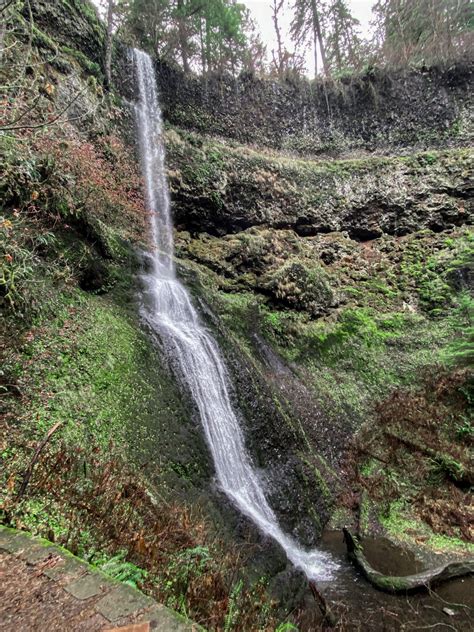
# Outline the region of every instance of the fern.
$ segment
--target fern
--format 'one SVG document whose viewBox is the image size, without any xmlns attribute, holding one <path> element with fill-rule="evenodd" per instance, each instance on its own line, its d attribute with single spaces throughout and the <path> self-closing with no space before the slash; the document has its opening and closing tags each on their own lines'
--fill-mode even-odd
<svg viewBox="0 0 474 632">
<path fill-rule="evenodd" d="M 143 569 L 125 560 L 126 555 L 126 551 L 121 551 L 115 556 L 98 566 L 102 571 L 111 577 L 135 588 L 145 580 L 147 576 L 147 572 Z"/>
</svg>

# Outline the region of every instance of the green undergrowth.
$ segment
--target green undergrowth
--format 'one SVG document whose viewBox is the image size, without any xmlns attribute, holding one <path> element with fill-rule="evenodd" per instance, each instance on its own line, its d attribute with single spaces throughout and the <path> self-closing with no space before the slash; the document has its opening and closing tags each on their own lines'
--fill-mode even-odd
<svg viewBox="0 0 474 632">
<path fill-rule="evenodd" d="M 459 305 L 443 318 L 432 319 L 425 315 L 402 312 L 380 314 L 372 308 L 348 307 L 339 311 L 335 319 L 308 320 L 307 316 L 289 310 L 281 311 L 270 310 L 267 305 L 250 294 L 233 294 L 219 293 L 219 307 L 223 313 L 223 320 L 234 332 L 246 349 L 255 355 L 256 350 L 249 340 L 253 331 L 260 330 L 271 345 L 285 360 L 303 373 L 305 381 L 310 380 L 315 393 L 324 401 L 332 399 L 335 415 L 351 410 L 359 419 L 369 414 L 375 400 L 383 397 L 394 388 L 416 382 L 422 369 L 433 364 L 450 362 L 458 347 L 456 330 L 466 325 L 466 299 L 459 298 Z M 462 353 L 467 354 L 468 344 L 466 340 Z"/>
<path fill-rule="evenodd" d="M 313 379 L 315 391 L 334 399 L 340 411 L 347 405 L 362 417 L 368 412 L 372 403 L 395 387 L 415 381 L 420 368 L 437 362 L 451 337 L 451 333 L 446 323 L 434 323 L 421 316 L 399 313 L 379 315 L 370 310 L 362 308 L 353 308 L 342 311 L 336 323 L 318 323 L 308 325 L 305 329 L 300 343 L 295 345 L 297 352 L 292 348 L 291 359 L 308 369 Z"/>
<path fill-rule="evenodd" d="M 25 346 L 22 356 L 23 361 L 30 365 L 26 385 L 33 394 L 28 417 L 35 420 L 36 431 L 41 435 L 57 422 L 63 422 L 65 434 L 78 441 L 92 434 L 103 446 L 112 439 L 122 443 L 128 420 L 135 416 L 153 394 L 141 370 L 147 350 L 145 340 L 126 312 L 107 299 L 76 293 L 56 314 L 55 319 L 45 327 L 33 332 L 31 342 Z"/>
<path fill-rule="evenodd" d="M 29 330 L 19 351 L 10 355 L 8 380 L 14 382 L 23 399 L 19 402 L 12 398 L 17 421 L 28 440 L 39 440 L 56 424 L 62 424 L 57 436 L 71 445 L 84 445 L 91 441 L 105 451 L 111 442 L 134 460 L 156 463 L 157 471 L 171 473 L 168 478 L 181 479 L 186 472 L 188 480 L 199 480 L 205 470 L 202 453 L 195 447 L 186 449 L 185 436 L 180 425 L 189 414 L 183 399 L 149 339 L 139 326 L 134 305 L 128 303 L 118 288 L 105 297 L 74 290 L 56 297 L 54 317 L 43 320 Z M 174 451 L 173 446 L 177 435 L 182 437 L 181 450 Z"/>
<path fill-rule="evenodd" d="M 422 370 L 432 365 L 459 362 L 462 354 L 467 365 L 472 357 L 472 300 L 468 294 L 473 257 L 472 233 L 462 227 L 441 235 L 425 230 L 397 240 L 387 236 L 363 246 L 337 233 L 303 239 L 291 232 L 254 229 L 222 238 L 206 236 L 178 242 L 180 253 L 190 255 L 201 275 L 203 290 L 225 323 L 249 353 L 258 357 L 258 350 L 253 342 L 255 333 L 260 334 L 286 361 L 294 366 L 322 403 L 337 416 L 349 412 L 349 417 L 360 420 L 370 413 L 374 403 L 395 388 L 416 383 Z"/>
<path fill-rule="evenodd" d="M 68 57 L 72 58 L 78 62 L 84 72 L 91 76 L 96 77 L 102 84 L 104 81 L 104 76 L 102 72 L 101 68 L 99 64 L 90 60 L 86 55 L 79 50 L 66 46 L 62 46 L 61 50 L 67 58 Z"/>
<path fill-rule="evenodd" d="M 443 535 L 433 531 L 426 522 L 421 520 L 402 499 L 391 503 L 386 511 L 382 511 L 379 515 L 379 519 L 380 523 L 391 537 L 405 544 L 425 547 L 436 552 L 442 552 L 474 555 L 474 544 L 467 542 L 460 537 Z"/>
</svg>

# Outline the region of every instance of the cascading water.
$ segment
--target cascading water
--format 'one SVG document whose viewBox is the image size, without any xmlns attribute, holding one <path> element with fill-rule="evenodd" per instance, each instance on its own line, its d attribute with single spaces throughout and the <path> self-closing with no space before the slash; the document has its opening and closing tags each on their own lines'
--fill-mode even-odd
<svg viewBox="0 0 474 632">
<path fill-rule="evenodd" d="M 142 314 L 153 330 L 157 332 L 175 361 L 185 383 L 189 389 L 198 409 L 208 445 L 214 461 L 218 481 L 222 489 L 240 511 L 252 520 L 262 532 L 270 536 L 279 543 L 295 566 L 302 569 L 310 579 L 329 579 L 337 566 L 327 554 L 316 550 L 305 551 L 280 529 L 276 516 L 267 501 L 257 474 L 253 468 L 246 450 L 243 435 L 229 397 L 227 372 L 215 341 L 201 324 L 187 291 L 176 277 L 173 260 L 173 229 L 170 212 L 169 190 L 165 170 L 165 155 L 162 134 L 162 122 L 152 61 L 144 52 L 134 50 L 134 58 L 139 90 L 139 98 L 135 106 L 142 165 L 146 186 L 146 201 L 151 220 L 151 230 L 154 248 L 151 257 L 150 271 L 143 275 L 144 295 Z"/>
</svg>

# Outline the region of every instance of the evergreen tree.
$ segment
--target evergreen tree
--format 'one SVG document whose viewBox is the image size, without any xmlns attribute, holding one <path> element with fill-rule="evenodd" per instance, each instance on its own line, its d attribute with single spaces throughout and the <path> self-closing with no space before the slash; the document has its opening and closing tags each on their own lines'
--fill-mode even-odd
<svg viewBox="0 0 474 632">
<path fill-rule="evenodd" d="M 291 26 L 291 35 L 297 46 L 307 46 L 311 41 L 313 46 L 315 69 L 315 77 L 318 73 L 318 56 L 322 57 L 321 58 L 324 75 L 329 75 L 329 66 L 327 60 L 322 28 L 322 22 L 324 11 L 324 7 L 321 0 L 295 0 L 293 9 L 294 15 Z"/>
<path fill-rule="evenodd" d="M 472 50 L 474 42 L 474 6 L 470 0 L 413 0 L 379 0 L 374 7 L 376 31 L 376 43 L 379 55 L 384 62 L 395 65 L 403 65 L 411 63 L 431 63 L 457 57 Z"/>
<path fill-rule="evenodd" d="M 326 13 L 324 17 L 325 45 L 328 66 L 332 74 L 340 74 L 346 71 L 352 71 L 360 68 L 362 61 L 362 52 L 363 48 L 361 39 L 358 31 L 359 21 L 353 17 L 347 5 L 346 0 L 333 0 L 327 7 Z"/>
<path fill-rule="evenodd" d="M 169 33 L 171 21 L 171 2 L 168 0 L 131 0 L 126 22 L 126 30 L 128 34 L 134 41 L 138 45 L 148 52 L 163 56 L 168 53 Z"/>
<path fill-rule="evenodd" d="M 234 75 L 249 64 L 249 49 L 250 41 L 255 52 L 261 57 L 261 51 L 245 5 L 233 0 L 129 0 L 130 6 L 126 25 L 129 36 L 141 47 L 163 58 L 175 61 L 181 64 L 185 72 L 199 68 L 205 74 L 213 72 L 230 72 Z"/>
</svg>

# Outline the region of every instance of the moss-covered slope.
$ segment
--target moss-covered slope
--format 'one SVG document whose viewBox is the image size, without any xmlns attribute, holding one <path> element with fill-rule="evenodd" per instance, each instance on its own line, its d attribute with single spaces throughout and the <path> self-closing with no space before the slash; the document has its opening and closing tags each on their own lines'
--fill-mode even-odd
<svg viewBox="0 0 474 632">
<path fill-rule="evenodd" d="M 300 428 L 307 443 L 300 454 L 326 460 L 318 467 L 329 492 L 342 488 L 342 505 L 359 508 L 360 480 L 344 479 L 347 455 L 359 461 L 363 472 L 367 458 L 362 443 L 353 453 L 350 437 L 362 426 L 366 443 L 374 441 L 370 428 L 378 422 L 383 403 L 397 389 L 406 389 L 407 402 L 420 389 L 436 389 L 434 380 L 430 387 L 425 378 L 470 362 L 472 358 L 472 279 L 473 247 L 470 212 L 472 207 L 471 152 L 463 150 L 402 157 L 317 162 L 278 156 L 172 130 L 167 135 L 176 215 L 178 219 L 177 254 L 200 278 L 200 288 L 242 348 L 249 355 L 293 423 Z M 461 509 L 464 493 L 451 495 L 456 510 L 426 528 L 468 539 Z M 451 424 L 465 428 L 464 436 L 473 429 L 463 421 L 469 413 L 469 373 L 464 373 L 458 385 L 462 405 L 451 411 Z M 468 460 L 455 431 L 449 452 L 437 426 L 433 446 L 443 442 L 446 457 L 466 469 Z M 416 492 L 432 496 L 438 487 L 428 475 Z M 413 445 L 404 447 L 407 459 L 420 457 L 414 428 Z M 393 500 L 408 503 L 408 489 L 401 486 Z M 390 466 L 379 473 L 383 482 L 391 476 Z M 429 446 L 422 459 L 434 458 Z"/>
</svg>

